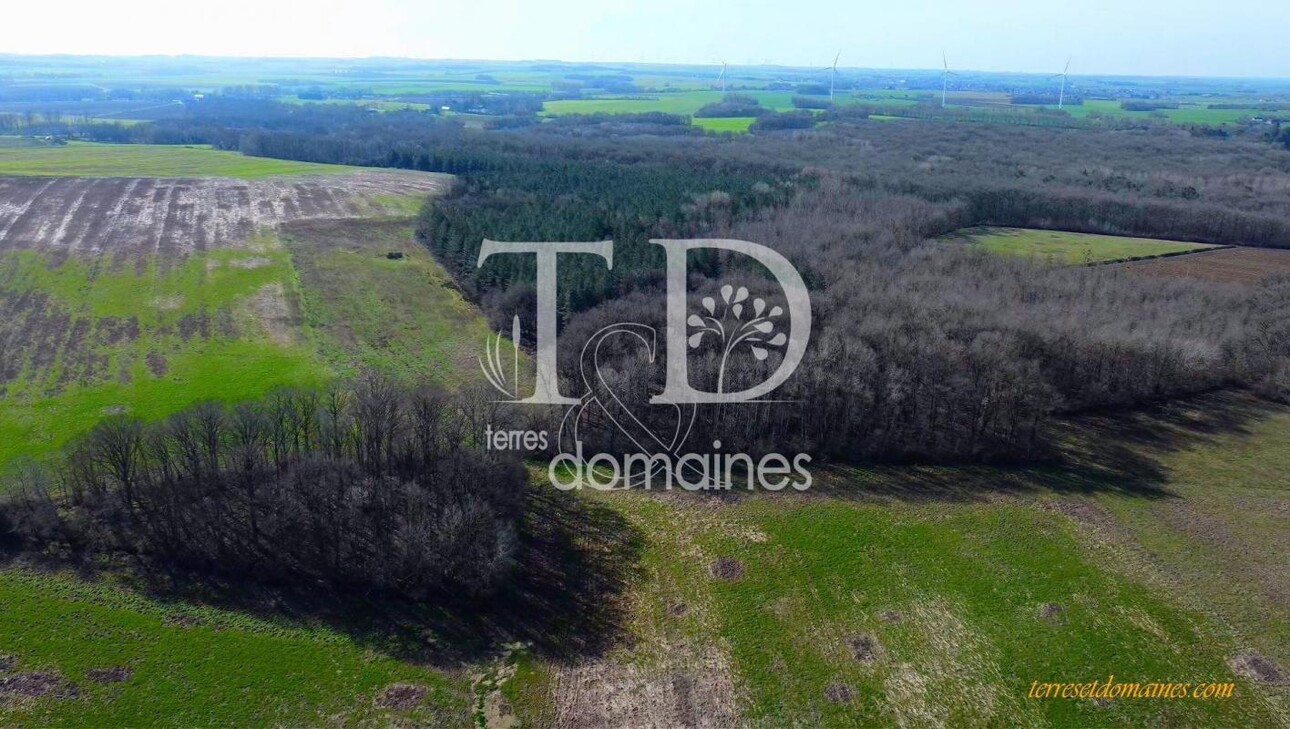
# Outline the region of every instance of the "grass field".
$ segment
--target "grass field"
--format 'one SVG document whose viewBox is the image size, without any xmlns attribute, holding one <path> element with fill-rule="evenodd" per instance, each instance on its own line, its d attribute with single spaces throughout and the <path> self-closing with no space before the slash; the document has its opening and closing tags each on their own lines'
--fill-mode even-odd
<svg viewBox="0 0 1290 729">
<path fill-rule="evenodd" d="M 358 106 L 364 108 L 376 109 L 381 112 L 410 110 L 417 111 L 424 111 L 430 108 L 428 104 L 403 102 L 391 100 L 365 99 L 361 100 L 339 99 L 312 100 L 308 99 L 301 99 L 297 96 L 284 96 L 277 99 L 285 103 L 296 104 L 345 104 Z"/>
<path fill-rule="evenodd" d="M 755 119 L 754 117 L 729 117 L 725 118 L 693 118 L 693 124 L 710 131 L 740 133 L 746 132 Z"/>
<path fill-rule="evenodd" d="M 591 99 L 551 101 L 544 105 L 545 112 L 554 115 L 575 114 L 660 112 L 682 115 L 691 115 L 705 105 L 720 101 L 724 95 L 718 91 L 686 91 L 682 92 L 644 95 L 638 98 L 610 97 Z M 773 110 L 789 110 L 793 108 L 791 92 L 765 91 L 740 92 L 740 94 L 756 98 L 765 108 Z"/>
<path fill-rule="evenodd" d="M 1098 112 L 1113 116 L 1142 119 L 1157 117 L 1162 117 L 1175 124 L 1200 124 L 1217 125 L 1234 123 L 1242 119 L 1257 116 L 1264 116 L 1268 114 L 1252 108 L 1240 109 L 1210 109 L 1206 105 L 1191 103 L 1181 103 L 1177 109 L 1162 109 L 1155 111 L 1125 111 L 1119 101 L 1091 99 L 1085 101 L 1082 105 L 1066 107 L 1067 111 L 1077 118 L 1085 117 L 1094 112 Z"/>
<path fill-rule="evenodd" d="M 304 295 L 304 324 L 332 371 L 345 377 L 369 367 L 415 379 L 424 378 L 450 385 L 460 384 L 478 371 L 475 359 L 489 333 L 480 312 L 461 297 L 440 265 L 414 239 L 412 226 L 405 221 L 385 223 L 323 221 L 288 224 L 283 234 L 301 282 Z M 398 261 L 386 257 L 391 251 L 404 254 Z"/>
<path fill-rule="evenodd" d="M 1152 257 L 1175 253 L 1204 250 L 1215 247 L 1207 244 L 1046 230 L 996 227 L 968 229 L 943 237 L 942 240 L 969 244 L 992 253 L 1040 259 L 1060 264 L 1078 264 Z"/>
<path fill-rule="evenodd" d="M 276 386 L 319 382 L 327 375 L 324 365 L 307 343 L 292 333 L 291 311 L 299 306 L 299 294 L 288 256 L 274 236 L 265 234 L 253 250 L 220 250 L 193 256 L 168 271 L 159 270 L 160 261 L 149 260 L 144 270 L 97 271 L 95 266 L 73 258 L 52 269 L 40 255 L 29 252 L 5 253 L 0 271 L 0 294 L 10 301 L 42 299 L 41 310 L 24 312 L 26 322 L 12 322 L 20 331 L 67 322 L 60 332 L 29 332 L 26 336 L 52 337 L 43 347 L 33 350 L 22 371 L 3 389 L 4 407 L 0 414 L 0 468 L 20 456 L 39 457 L 49 454 L 111 412 L 127 412 L 151 420 L 205 399 L 232 401 L 261 395 Z"/>
<path fill-rule="evenodd" d="M 174 726 L 252 726 L 385 725 L 412 721 L 424 726 L 469 726 L 471 699 L 468 680 L 392 658 L 378 648 L 324 626 L 254 618 L 245 613 L 155 599 L 109 584 L 87 582 L 72 575 L 36 573 L 20 569 L 0 570 L 0 649 L 16 658 L 15 671 L 52 673 L 77 687 L 75 698 L 45 698 L 0 702 L 0 724 L 11 726 L 155 726 L 163 723 Z M 386 686 L 408 682 L 430 689 L 424 705 L 412 712 L 384 708 L 375 701 Z M 127 668 L 125 681 L 105 683 L 86 676 L 93 669 Z"/>
<path fill-rule="evenodd" d="M 1274 602 L 1283 589 L 1285 487 L 1269 486 L 1287 465 L 1290 410 L 1223 395 L 1136 422 L 1084 422 L 1075 431 L 1084 436 L 1115 427 L 1135 466 L 1149 464 L 1163 475 L 1145 479 L 1120 470 L 1123 454 L 1083 453 L 1080 465 L 1058 471 L 893 467 L 832 472 L 812 497 L 772 495 L 724 500 L 615 493 L 596 497 L 621 513 L 644 535 L 643 575 L 630 592 L 629 644 L 594 666 L 599 683 L 575 693 L 558 687 L 578 683 L 592 668 L 562 668 L 555 692 L 559 714 L 568 724 L 617 724 L 634 715 L 663 716 L 675 724 L 700 716 L 720 724 L 734 716 L 751 726 L 1145 726 L 1275 726 L 1290 715 L 1286 694 L 1234 675 L 1227 661 L 1250 648 L 1284 666 L 1288 658 L 1287 616 Z M 1110 673 L 1120 681 L 1236 682 L 1234 698 L 1225 701 L 1037 700 L 1025 697 L 1032 681 L 1103 682 Z M 1220 532 L 1201 530 L 1193 513 L 1217 518 Z"/>
<path fill-rule="evenodd" d="M 225 180 L 173 181 L 133 178 L 114 180 L 0 178 L 0 339 L 6 342 L 0 369 L 0 470 L 21 458 L 45 458 L 108 414 L 127 413 L 154 420 L 206 399 L 233 401 L 259 397 L 275 387 L 319 383 L 338 374 L 352 374 L 359 365 L 403 367 L 418 359 L 423 370 L 451 370 L 432 344 L 455 341 L 444 333 L 483 333 L 482 317 L 456 299 L 454 309 L 413 308 L 454 294 L 441 287 L 446 279 L 425 273 L 426 260 L 407 260 L 407 273 L 422 272 L 420 290 L 395 287 L 401 277 L 363 279 L 377 291 L 400 291 L 408 296 L 400 302 L 415 314 L 406 319 L 354 314 L 352 299 L 335 300 L 352 321 L 398 324 L 397 330 L 374 327 L 367 348 L 380 354 L 341 366 L 324 337 L 316 336 L 303 318 L 304 295 L 296 268 L 277 231 L 287 221 L 315 218 L 358 220 L 351 237 L 366 241 L 363 225 L 379 232 L 389 218 L 409 220 L 426 196 L 443 185 L 438 176 L 359 172 L 325 179 L 329 183 Z M 409 238 L 388 246 L 417 254 Z M 310 290 L 321 308 L 331 299 Z"/>
<path fill-rule="evenodd" d="M 341 166 L 316 164 L 244 156 L 239 153 L 214 150 L 209 148 L 162 145 L 118 145 L 72 142 L 65 145 L 51 146 L 0 146 L 0 175 L 98 177 L 227 177 L 245 179 L 258 179 L 282 175 L 312 174 L 345 172 L 354 169 Z"/>
<path fill-rule="evenodd" d="M 1162 462 L 1168 473 L 1167 487 L 1173 498 L 1147 501 L 1099 495 L 1091 501 L 1103 513 L 1093 512 L 1084 525 L 1095 530 L 1097 521 L 1106 519 L 1122 528 L 1121 537 L 1137 545 L 1139 554 L 1150 555 L 1148 562 L 1121 562 L 1144 580 L 1156 579 L 1192 609 L 1213 612 L 1226 632 L 1284 668 L 1290 665 L 1290 613 L 1285 610 L 1285 596 L 1290 593 L 1290 573 L 1284 567 L 1290 547 L 1286 518 L 1290 494 L 1283 475 L 1290 471 L 1290 413 L 1278 407 L 1271 417 L 1252 417 L 1235 432 L 1221 426 L 1227 416 L 1251 405 L 1236 399 L 1237 407 L 1206 408 L 1213 399 L 1170 407 L 1169 416 L 1157 429 L 1169 440 L 1186 444 Z M 1290 716 L 1290 691 L 1273 694 L 1283 720 Z M 1157 565 L 1154 571 L 1143 569 L 1145 564 Z"/>
</svg>

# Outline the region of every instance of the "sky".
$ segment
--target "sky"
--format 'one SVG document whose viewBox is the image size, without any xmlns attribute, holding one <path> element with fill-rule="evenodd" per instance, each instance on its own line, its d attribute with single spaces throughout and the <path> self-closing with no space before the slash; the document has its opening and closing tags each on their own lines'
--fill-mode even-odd
<svg viewBox="0 0 1290 729">
<path fill-rule="evenodd" d="M 1281 0 L 956 0 L 545 0 L 539 3 L 516 0 L 219 0 L 205 4 L 172 0 L 133 0 L 125 4 L 91 0 L 61 0 L 54 4 L 19 0 L 6 8 L 0 26 L 0 53 L 119 55 L 181 55 L 312 57 L 398 56 L 415 58 L 710 63 L 827 66 L 840 49 L 842 68 L 929 68 L 939 66 L 943 50 L 953 68 L 988 71 L 1059 72 L 1070 56 L 1072 74 L 1290 77 L 1290 21 Z"/>
</svg>

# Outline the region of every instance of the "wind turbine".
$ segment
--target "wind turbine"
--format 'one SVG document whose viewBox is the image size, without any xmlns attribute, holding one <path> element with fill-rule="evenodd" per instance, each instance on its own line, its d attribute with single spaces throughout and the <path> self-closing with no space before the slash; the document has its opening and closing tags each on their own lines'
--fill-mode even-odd
<svg viewBox="0 0 1290 729">
<path fill-rule="evenodd" d="M 837 70 L 837 65 L 840 58 L 841 49 L 839 50 L 832 65 L 825 70 L 830 70 L 830 79 L 829 96 L 830 102 L 833 102 L 834 96 L 835 79 Z"/>
<path fill-rule="evenodd" d="M 1058 109 L 1061 110 L 1064 105 L 1064 93 L 1068 80 L 1069 70 L 1072 58 L 1068 57 L 1068 61 L 1062 73 L 1055 75 L 1050 78 L 1061 78 L 1061 84 L 1059 94 L 1059 100 Z"/>
<path fill-rule="evenodd" d="M 948 80 L 950 76 L 958 76 L 958 74 L 949 70 L 948 66 L 947 57 L 943 51 L 942 96 L 942 108 L 946 108 L 947 104 L 947 96 Z"/>
<path fill-rule="evenodd" d="M 727 63 L 723 60 L 721 60 L 721 71 L 718 78 L 718 82 L 720 85 L 721 91 L 724 93 L 726 89 L 726 77 Z"/>
</svg>

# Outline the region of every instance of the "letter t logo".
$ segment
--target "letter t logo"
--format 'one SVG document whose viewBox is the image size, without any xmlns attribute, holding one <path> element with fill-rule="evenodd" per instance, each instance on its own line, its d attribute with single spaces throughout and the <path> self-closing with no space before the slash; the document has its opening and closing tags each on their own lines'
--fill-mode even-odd
<svg viewBox="0 0 1290 729">
<path fill-rule="evenodd" d="M 592 254 L 602 256 L 612 270 L 613 241 L 587 242 L 501 242 L 484 239 L 476 267 L 482 266 L 486 259 L 495 253 L 533 253 L 536 257 L 536 297 L 537 319 L 535 392 L 531 397 L 518 401 L 527 404 L 576 405 L 580 400 L 562 396 L 559 391 L 557 357 L 557 255 L 562 254 Z"/>
</svg>

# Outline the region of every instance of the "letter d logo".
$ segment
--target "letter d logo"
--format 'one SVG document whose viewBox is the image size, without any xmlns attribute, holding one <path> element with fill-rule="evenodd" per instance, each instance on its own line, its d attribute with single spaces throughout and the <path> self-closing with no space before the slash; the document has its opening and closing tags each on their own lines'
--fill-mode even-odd
<svg viewBox="0 0 1290 729">
<path fill-rule="evenodd" d="M 687 404 L 749 401 L 769 393 L 780 385 L 795 371 L 805 353 L 811 330 L 811 310 L 809 296 L 805 283 L 793 265 L 779 253 L 767 247 L 747 241 L 728 239 L 708 239 L 684 240 L 651 239 L 651 243 L 664 247 L 667 259 L 667 362 L 666 385 L 664 391 L 650 400 L 655 404 Z M 751 257 L 768 269 L 784 292 L 789 311 L 790 332 L 780 366 L 766 381 L 742 391 L 714 393 L 696 390 L 690 386 L 687 352 L 687 255 L 690 250 L 706 248 L 732 251 Z"/>
</svg>

